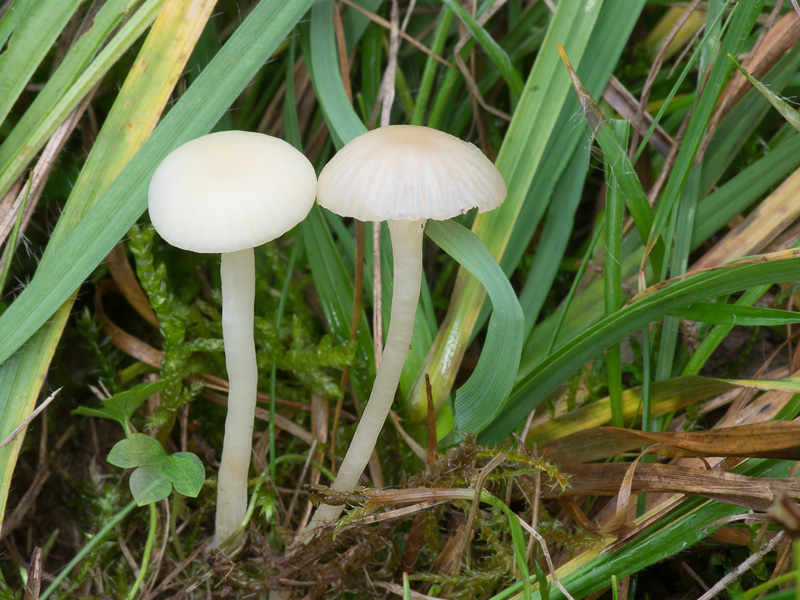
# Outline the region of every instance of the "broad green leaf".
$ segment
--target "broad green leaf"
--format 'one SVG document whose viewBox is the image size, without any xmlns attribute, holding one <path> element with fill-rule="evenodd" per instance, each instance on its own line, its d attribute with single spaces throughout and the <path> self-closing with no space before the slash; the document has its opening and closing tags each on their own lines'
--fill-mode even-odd
<svg viewBox="0 0 800 600">
<path fill-rule="evenodd" d="M 205 479 L 205 470 L 201 460 L 195 454 L 187 452 L 179 452 L 169 456 L 164 462 L 161 467 L 162 471 L 169 479 L 177 492 L 185 496 L 192 497 L 197 497 L 201 489 Z"/>
<path fill-rule="evenodd" d="M 158 466 L 167 456 L 161 444 L 153 437 L 140 433 L 133 433 L 127 438 L 119 441 L 112 448 L 107 458 L 110 464 L 123 468 L 132 468 L 142 466 Z"/>
<path fill-rule="evenodd" d="M 493 305 L 493 311 L 490 319 L 485 343 L 475 370 L 467 381 L 457 390 L 454 405 L 455 415 L 454 444 L 462 435 L 477 433 L 490 423 L 499 412 L 510 390 L 519 365 L 523 336 L 524 317 L 514 290 L 494 258 L 472 232 L 452 221 L 429 221 L 426 227 L 427 235 L 446 252 L 475 276 L 486 289 Z"/>
<path fill-rule="evenodd" d="M 122 468 L 135 468 L 130 479 L 130 489 L 138 505 L 143 505 L 158 501 L 168 496 L 174 486 L 177 492 L 194 498 L 200 493 L 205 477 L 205 471 L 202 463 L 196 455 L 186 452 L 179 452 L 168 456 L 159 442 L 149 435 L 135 433 L 114 445 L 107 459 L 109 463 Z"/>
</svg>

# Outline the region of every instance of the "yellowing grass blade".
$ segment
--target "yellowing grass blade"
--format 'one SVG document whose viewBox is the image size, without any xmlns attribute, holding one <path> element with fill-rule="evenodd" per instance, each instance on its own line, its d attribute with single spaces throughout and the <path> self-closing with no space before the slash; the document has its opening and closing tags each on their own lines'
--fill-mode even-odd
<svg viewBox="0 0 800 600">
<path fill-rule="evenodd" d="M 154 128 L 178 78 L 214 6 L 214 0 L 170 0 L 162 9 L 103 127 L 52 236 L 41 262 L 51 261 L 60 244 L 125 166 Z M 55 348 L 72 307 L 73 299 L 69 299 L 59 310 L 54 318 L 30 339 L 23 349 L 0 367 L 0 388 L 3 392 L 4 401 L 0 408 L 0 438 L 4 437 L 32 410 Z M 7 447 L 0 449 L 0 520 L 5 508 L 10 481 L 24 434 Z"/>
</svg>

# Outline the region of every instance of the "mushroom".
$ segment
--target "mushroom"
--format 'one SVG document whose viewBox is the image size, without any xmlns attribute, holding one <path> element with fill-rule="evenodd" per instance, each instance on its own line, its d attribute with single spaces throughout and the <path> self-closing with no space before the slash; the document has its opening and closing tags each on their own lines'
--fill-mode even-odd
<svg viewBox="0 0 800 600">
<path fill-rule="evenodd" d="M 247 486 L 257 389 L 257 367 L 253 333 L 255 285 L 254 248 L 283 234 L 305 218 L 313 204 L 316 191 L 316 172 L 304 155 L 285 141 L 262 134 L 239 131 L 224 131 L 197 138 L 175 149 L 158 166 L 149 185 L 149 213 L 155 229 L 172 246 L 200 253 L 221 253 L 222 321 L 226 362 L 230 384 L 222 454 L 218 480 L 215 544 L 223 543 L 240 525 L 245 515 L 247 503 Z"/>
<path fill-rule="evenodd" d="M 366 221 L 387 221 L 391 236 L 394 266 L 393 296 L 386 344 L 370 397 L 332 487 L 337 492 L 348 492 L 354 489 L 367 464 L 392 403 L 410 345 L 421 283 L 422 239 L 426 219 L 446 220 L 475 207 L 481 212 L 496 208 L 506 197 L 506 185 L 499 171 L 478 148 L 453 136 L 431 128 L 407 125 L 379 127 L 355 138 L 343 147 L 323 169 L 319 176 L 317 200 L 320 205 L 339 215 Z M 316 528 L 337 518 L 343 508 L 322 504 L 315 514 L 306 535 Z"/>
</svg>

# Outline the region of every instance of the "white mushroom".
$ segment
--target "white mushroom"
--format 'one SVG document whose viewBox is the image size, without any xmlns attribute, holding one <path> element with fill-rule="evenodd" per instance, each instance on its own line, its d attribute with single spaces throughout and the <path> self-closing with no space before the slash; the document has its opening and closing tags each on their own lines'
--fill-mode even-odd
<svg viewBox="0 0 800 600">
<path fill-rule="evenodd" d="M 332 487 L 335 491 L 348 492 L 353 490 L 366 466 L 393 400 L 410 344 L 421 282 L 422 236 L 426 219 L 446 220 L 475 207 L 481 212 L 495 208 L 506 198 L 506 186 L 502 177 L 490 160 L 473 145 L 435 129 L 406 125 L 379 128 L 357 137 L 343 147 L 323 169 L 318 181 L 318 203 L 335 213 L 367 221 L 388 221 L 393 247 L 394 277 L 390 324 L 381 364 L 368 402 Z M 305 538 L 317 527 L 337 518 L 342 508 L 321 504 L 308 528 Z"/>
<path fill-rule="evenodd" d="M 223 306 L 222 319 L 226 361 L 230 385 L 228 407 L 218 485 L 215 544 L 222 543 L 236 530 L 244 518 L 247 502 L 247 485 L 256 399 L 257 369 L 253 334 L 255 285 L 254 248 L 283 234 L 300 222 L 310 211 L 316 192 L 316 176 L 312 166 L 305 156 L 283 140 L 261 134 L 239 131 L 226 131 L 207 135 L 184 144 L 168 155 L 154 172 L 149 189 L 149 211 L 152 222 L 159 234 L 173 246 L 200 253 L 222 253 L 221 268 Z"/>
</svg>

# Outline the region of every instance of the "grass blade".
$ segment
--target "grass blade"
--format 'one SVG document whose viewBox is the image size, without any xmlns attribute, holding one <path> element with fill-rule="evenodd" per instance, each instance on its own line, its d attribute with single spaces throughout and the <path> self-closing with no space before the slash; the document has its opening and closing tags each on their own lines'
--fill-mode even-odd
<svg viewBox="0 0 800 600">
<path fill-rule="evenodd" d="M 10 24 L 16 18 L 16 26 L 11 34 L 7 48 L 0 56 L 0 123 L 5 121 L 17 100 L 39 65 L 82 2 L 81 0 L 39 0 L 20 7 L 14 6 L 14 13 L 9 13 Z M 14 14 L 18 11 L 26 11 L 23 19 Z"/>
<path fill-rule="evenodd" d="M 54 259 L 41 264 L 32 282 L 0 318 L 0 361 L 4 361 L 30 337 L 70 295 L 101 261 L 142 213 L 146 206 L 146 189 L 151 174 L 162 159 L 175 147 L 210 130 L 258 69 L 263 65 L 280 42 L 310 6 L 312 0 L 296 0 L 289 2 L 271 0 L 259 4 L 231 37 L 220 52 L 170 111 L 146 143 L 93 208 L 58 249 Z"/>
<path fill-rule="evenodd" d="M 571 375 L 610 345 L 668 313 L 686 305 L 768 283 L 791 281 L 796 278 L 796 270 L 800 265 L 800 258 L 793 257 L 756 264 L 753 260 L 736 267 L 716 269 L 695 275 L 648 294 L 611 316 L 606 318 L 567 342 L 530 371 L 520 376 L 505 407 L 496 420 L 478 436 L 479 443 L 495 442 L 501 440 L 514 430 L 534 408 Z"/>
<path fill-rule="evenodd" d="M 493 257 L 478 239 L 467 229 L 452 221 L 429 221 L 425 229 L 429 237 L 481 281 L 492 301 L 493 310 L 485 343 L 476 368 L 468 380 L 457 390 L 455 400 L 455 428 L 453 433 L 459 436 L 480 431 L 494 419 L 511 389 L 519 364 L 522 343 L 524 317 L 515 293 L 508 280 Z"/>
</svg>

